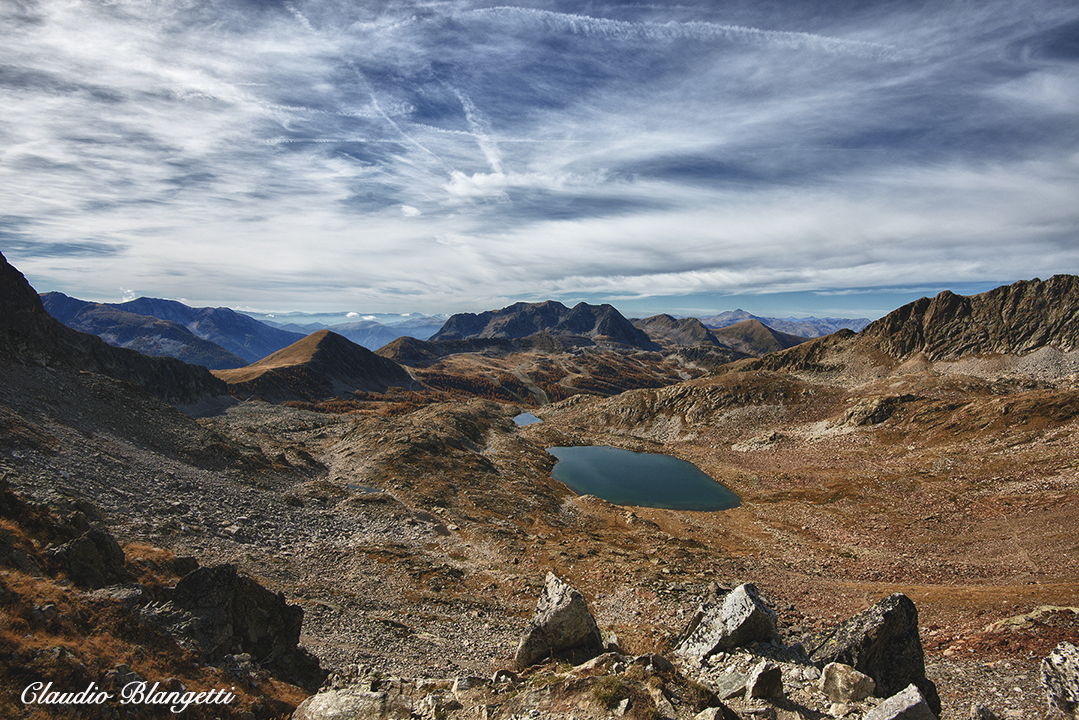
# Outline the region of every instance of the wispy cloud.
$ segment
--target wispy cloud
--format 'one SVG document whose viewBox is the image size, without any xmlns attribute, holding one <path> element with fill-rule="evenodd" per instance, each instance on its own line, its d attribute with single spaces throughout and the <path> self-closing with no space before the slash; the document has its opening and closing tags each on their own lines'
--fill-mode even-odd
<svg viewBox="0 0 1079 720">
<path fill-rule="evenodd" d="M 685 294 L 825 291 L 1004 280 L 1079 271 L 1079 214 L 1072 208 L 1079 193 L 1079 12 L 1069 0 L 945 2 L 913 11 L 897 3 L 860 3 L 841 12 L 828 3 L 793 3 L 777 15 L 749 2 L 666 5 L 589 4 L 587 13 L 560 3 L 488 7 L 470 0 L 441 3 L 394 0 L 376 5 L 332 0 L 256 3 L 146 3 L 139 1 L 40 0 L 0 5 L 0 104 L 0 246 L 38 286 L 92 299 L 115 299 L 118 288 L 209 303 L 288 309 L 331 307 L 438 312 L 485 309 L 510 298 L 656 298 L 657 309 Z"/>
</svg>

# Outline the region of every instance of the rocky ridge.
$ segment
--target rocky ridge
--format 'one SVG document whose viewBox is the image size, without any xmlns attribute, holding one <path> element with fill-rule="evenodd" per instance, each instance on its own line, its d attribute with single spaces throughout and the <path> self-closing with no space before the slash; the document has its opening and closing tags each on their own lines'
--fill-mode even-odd
<svg viewBox="0 0 1079 720">
<path fill-rule="evenodd" d="M 169 403 L 179 405 L 194 405 L 213 397 L 226 395 L 226 384 L 213 377 L 206 368 L 187 364 L 172 358 L 149 357 L 133 350 L 114 348 L 95 336 L 69 329 L 46 313 L 40 298 L 21 273 L 13 267 L 0 254 L 0 350 L 16 363 L 46 366 L 58 363 L 101 374 L 135 385 Z"/>
<path fill-rule="evenodd" d="M 437 333 L 431 336 L 431 341 L 477 338 L 522 338 L 542 332 L 552 335 L 584 336 L 598 342 L 625 346 L 643 350 L 660 350 L 659 346 L 611 306 L 606 304 L 595 306 L 582 302 L 570 309 L 554 300 L 541 303 L 517 303 L 502 309 L 478 314 L 462 313 L 451 316 Z"/>
<path fill-rule="evenodd" d="M 858 334 L 845 330 L 762 358 L 731 364 L 727 369 L 739 371 L 768 370 L 806 374 L 835 383 L 850 384 L 894 374 L 930 371 L 988 377 L 1011 375 L 1029 377 L 1052 383 L 1073 380 L 1079 371 L 1079 276 L 1058 275 L 1046 280 L 1022 281 L 966 298 L 946 291 L 933 298 L 923 298 L 898 309 L 871 324 Z"/>
</svg>

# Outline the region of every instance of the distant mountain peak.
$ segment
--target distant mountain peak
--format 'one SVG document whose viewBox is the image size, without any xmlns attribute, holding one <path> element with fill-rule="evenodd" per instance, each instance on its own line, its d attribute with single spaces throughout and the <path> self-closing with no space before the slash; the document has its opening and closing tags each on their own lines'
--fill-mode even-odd
<svg viewBox="0 0 1079 720">
<path fill-rule="evenodd" d="M 519 302 L 501 309 L 476 314 L 470 313 L 455 314 L 449 318 L 440 330 L 431 337 L 432 341 L 480 338 L 499 338 L 514 339 L 544 333 L 554 336 L 575 336 L 586 337 L 599 342 L 648 350 L 661 349 L 645 333 L 635 327 L 610 304 L 592 305 L 582 302 L 570 308 L 557 301 L 549 300 L 539 303 Z"/>
</svg>

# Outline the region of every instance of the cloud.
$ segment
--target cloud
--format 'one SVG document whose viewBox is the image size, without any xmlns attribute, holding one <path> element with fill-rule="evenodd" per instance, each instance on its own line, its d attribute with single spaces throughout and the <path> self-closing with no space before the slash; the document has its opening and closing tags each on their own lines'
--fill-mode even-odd
<svg viewBox="0 0 1079 720">
<path fill-rule="evenodd" d="M 827 3 L 789 4 L 772 11 L 757 3 L 590 4 L 587 15 L 542 0 L 530 7 L 396 1 L 377 4 L 324 0 L 258 3 L 39 2 L 0 5 L 7 34 L 0 48 L 0 208 L 0 243 L 39 284 L 95 300 L 133 286 L 202 304 L 247 305 L 284 310 L 350 306 L 373 311 L 484 309 L 507 299 L 581 296 L 639 298 L 715 292 L 819 291 L 1008 279 L 1077 271 L 1075 197 L 1079 195 L 1079 59 L 1072 49 L 1076 23 L 1073 3 L 945 2 L 916 10 L 894 3 L 861 3 L 842 12 Z"/>
<path fill-rule="evenodd" d="M 512 22 L 524 21 L 559 32 L 577 34 L 601 40 L 632 41 L 669 41 L 683 39 L 706 41 L 729 41 L 764 45 L 789 49 L 806 49 L 823 52 L 886 59 L 896 58 L 901 55 L 896 48 L 884 44 L 835 38 L 810 33 L 768 30 L 757 28 L 698 21 L 688 22 L 632 22 L 530 8 L 504 6 L 471 11 L 474 15 L 491 17 Z"/>
</svg>

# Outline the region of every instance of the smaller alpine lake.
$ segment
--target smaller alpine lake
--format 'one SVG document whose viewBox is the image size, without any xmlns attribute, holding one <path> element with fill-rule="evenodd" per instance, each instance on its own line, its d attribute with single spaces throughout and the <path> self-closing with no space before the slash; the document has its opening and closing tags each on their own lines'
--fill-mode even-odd
<svg viewBox="0 0 1079 720">
<path fill-rule="evenodd" d="M 559 459 L 550 475 L 580 495 L 591 494 L 617 505 L 638 506 L 691 511 L 713 511 L 731 509 L 740 505 L 740 498 L 728 488 L 717 482 L 691 463 L 668 455 L 636 452 L 605 446 L 548 447 L 546 450 Z"/>
</svg>

